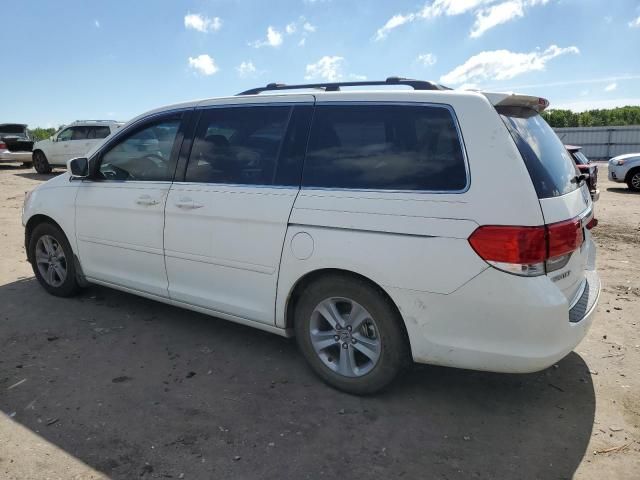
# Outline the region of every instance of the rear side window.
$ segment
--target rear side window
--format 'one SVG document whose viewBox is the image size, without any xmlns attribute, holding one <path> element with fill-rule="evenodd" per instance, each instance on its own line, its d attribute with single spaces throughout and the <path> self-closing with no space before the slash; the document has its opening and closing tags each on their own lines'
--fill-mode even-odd
<svg viewBox="0 0 640 480">
<path fill-rule="evenodd" d="M 110 135 L 110 130 L 108 126 L 93 126 L 88 128 L 88 132 L 87 139 L 101 139 L 105 138 Z"/>
<path fill-rule="evenodd" d="M 521 107 L 498 107 L 497 109 L 514 140 L 520 152 L 539 198 L 550 198 L 560 196 L 571 192 L 579 188 L 575 177 L 578 173 L 575 165 L 568 151 L 552 129 L 540 115 L 533 109 Z"/>
<path fill-rule="evenodd" d="M 280 106 L 262 106 L 214 108 L 203 111 L 197 128 L 195 140 L 191 152 L 185 178 L 187 182 L 260 185 L 271 185 L 275 183 L 276 166 L 292 109 L 292 106 L 282 105 Z"/>
<path fill-rule="evenodd" d="M 323 105 L 316 107 L 303 174 L 303 185 L 313 187 L 391 190 L 459 191 L 467 187 L 467 177 L 461 141 L 451 112 L 445 107 L 414 105 Z"/>
</svg>

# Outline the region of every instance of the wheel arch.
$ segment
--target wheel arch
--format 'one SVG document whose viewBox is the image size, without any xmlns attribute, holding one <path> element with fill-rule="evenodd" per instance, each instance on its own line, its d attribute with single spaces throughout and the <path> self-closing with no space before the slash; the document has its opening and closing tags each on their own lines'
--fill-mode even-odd
<svg viewBox="0 0 640 480">
<path fill-rule="evenodd" d="M 27 255 L 28 260 L 32 262 L 29 246 L 31 240 L 31 236 L 35 228 L 39 225 L 45 223 L 50 223 L 54 225 L 58 228 L 67 236 L 67 241 L 69 239 L 67 234 L 58 222 L 57 222 L 51 217 L 47 215 L 41 214 L 35 214 L 29 218 L 25 226 L 25 248 Z"/>
<path fill-rule="evenodd" d="M 400 319 L 400 327 L 410 355 L 411 353 L 411 345 L 404 319 L 396 303 L 382 286 L 368 277 L 350 270 L 335 268 L 321 268 L 307 272 L 295 282 L 290 291 L 285 303 L 285 313 L 284 311 L 286 329 L 291 332 L 294 330 L 295 314 L 295 309 L 298 301 L 304 289 L 314 282 L 324 277 L 334 275 L 349 277 L 355 280 L 364 282 L 379 292 L 389 303 L 398 315 Z"/>
<path fill-rule="evenodd" d="M 638 163 L 630 168 L 627 172 L 625 176 L 625 182 L 629 182 L 634 174 L 640 171 L 640 163 Z"/>
</svg>

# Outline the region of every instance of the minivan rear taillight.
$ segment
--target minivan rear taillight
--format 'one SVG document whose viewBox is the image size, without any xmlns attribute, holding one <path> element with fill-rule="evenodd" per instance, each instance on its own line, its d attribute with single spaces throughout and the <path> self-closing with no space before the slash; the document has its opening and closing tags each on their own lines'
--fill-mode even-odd
<svg viewBox="0 0 640 480">
<path fill-rule="evenodd" d="M 472 247 L 480 257 L 493 266 L 506 272 L 524 276 L 538 276 L 562 268 L 567 264 L 571 254 L 581 246 L 584 240 L 584 236 L 580 219 L 574 219 L 566 221 L 542 226 L 481 226 L 472 233 L 468 240 Z"/>
<path fill-rule="evenodd" d="M 4 150 L 8 148 L 7 147 L 6 143 L 2 142 L 0 142 L 0 150 Z"/>
</svg>

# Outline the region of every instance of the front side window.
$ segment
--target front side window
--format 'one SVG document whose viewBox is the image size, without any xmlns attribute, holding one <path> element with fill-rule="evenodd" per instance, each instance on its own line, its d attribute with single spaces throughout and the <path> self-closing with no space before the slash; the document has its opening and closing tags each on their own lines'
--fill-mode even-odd
<svg viewBox="0 0 640 480">
<path fill-rule="evenodd" d="M 57 137 L 57 141 L 62 142 L 71 140 L 73 132 L 72 128 L 68 128 L 60 132 L 60 133 Z"/>
<path fill-rule="evenodd" d="M 105 153 L 103 154 L 99 169 L 99 177 L 108 180 L 153 181 L 172 181 L 174 169 L 171 157 L 173 147 L 180 124 L 180 118 L 175 117 L 169 119 L 161 120 L 148 124 L 120 140 Z"/>
<path fill-rule="evenodd" d="M 448 108 L 422 105 L 409 106 L 401 105 L 321 105 L 316 108 L 303 175 L 303 185 L 311 187 L 390 190 L 462 191 L 467 184 L 465 161 L 461 143 L 453 117 Z"/>
<path fill-rule="evenodd" d="M 291 106 L 253 106 L 249 107 L 236 107 L 214 108 L 203 111 L 197 129 L 186 172 L 185 181 L 190 182 L 259 185 L 273 185 L 276 172 L 276 167 L 291 111 Z"/>
</svg>

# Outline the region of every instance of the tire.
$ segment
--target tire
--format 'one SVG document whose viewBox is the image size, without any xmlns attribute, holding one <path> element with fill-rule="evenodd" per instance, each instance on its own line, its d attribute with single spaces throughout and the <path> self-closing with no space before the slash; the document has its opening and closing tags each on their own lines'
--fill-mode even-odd
<svg viewBox="0 0 640 480">
<path fill-rule="evenodd" d="M 306 360 L 318 376 L 329 385 L 345 392 L 359 395 L 374 393 L 384 388 L 392 382 L 408 358 L 408 350 L 400 316 L 395 308 L 378 289 L 359 279 L 341 275 L 331 275 L 318 280 L 306 288 L 295 306 L 295 330 L 297 343 Z M 342 328 L 334 328 L 336 317 Z"/>
<path fill-rule="evenodd" d="M 640 191 L 640 169 L 636 169 L 638 170 L 633 171 L 628 175 L 627 182 L 626 182 L 630 190 L 636 191 Z"/>
<path fill-rule="evenodd" d="M 35 276 L 44 289 L 54 296 L 69 297 L 78 292 L 79 286 L 76 277 L 76 271 L 73 252 L 67 238 L 60 228 L 50 223 L 41 223 L 34 228 L 29 243 L 29 256 Z"/>
<path fill-rule="evenodd" d="M 47 174 L 51 172 L 52 168 L 43 152 L 39 150 L 33 152 L 32 157 L 33 161 L 33 165 L 37 173 L 42 174 Z"/>
</svg>

